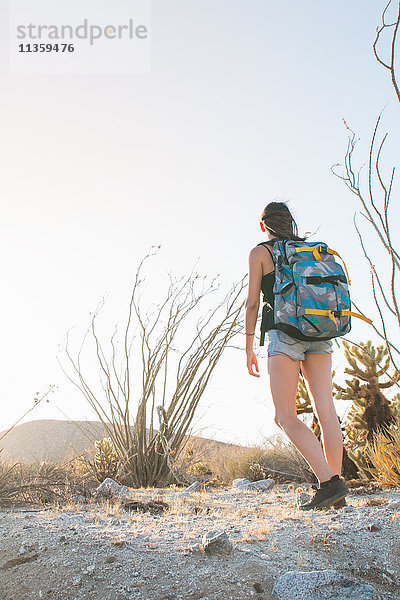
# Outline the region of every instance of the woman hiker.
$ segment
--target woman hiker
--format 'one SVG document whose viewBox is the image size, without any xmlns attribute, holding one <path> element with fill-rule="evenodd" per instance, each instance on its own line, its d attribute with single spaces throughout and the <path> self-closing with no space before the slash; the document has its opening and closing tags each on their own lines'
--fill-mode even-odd
<svg viewBox="0 0 400 600">
<path fill-rule="evenodd" d="M 266 331 L 268 338 L 268 370 L 271 392 L 275 410 L 274 421 L 286 434 L 309 464 L 319 481 L 319 485 L 311 501 L 298 507 L 302 510 L 319 509 L 333 505 L 337 508 L 346 504 L 344 496 L 350 493 L 341 476 L 343 449 L 343 441 L 341 429 L 333 403 L 331 366 L 332 340 L 304 341 L 295 338 L 274 327 L 273 309 L 266 315 L 267 322 L 262 323 L 262 330 Z M 245 308 L 245 322 L 247 367 L 250 375 L 259 377 L 259 370 L 257 360 L 253 350 L 253 343 L 261 290 L 265 301 L 273 308 L 274 304 L 273 286 L 275 279 L 275 269 L 272 257 L 271 244 L 254 246 L 249 255 L 249 270 L 248 293 Z M 262 232 L 266 234 L 268 241 L 277 240 L 290 240 L 305 241 L 298 234 L 297 225 L 286 204 L 282 202 L 270 202 L 263 211 L 260 224 Z M 318 418 L 322 434 L 323 448 L 311 429 L 297 417 L 296 404 L 296 396 L 300 370 L 307 381 L 311 395 L 313 409 Z"/>
</svg>

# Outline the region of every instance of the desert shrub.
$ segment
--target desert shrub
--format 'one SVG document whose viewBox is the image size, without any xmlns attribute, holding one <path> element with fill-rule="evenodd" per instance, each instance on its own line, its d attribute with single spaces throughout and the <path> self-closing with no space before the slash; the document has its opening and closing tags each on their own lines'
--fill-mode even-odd
<svg viewBox="0 0 400 600">
<path fill-rule="evenodd" d="M 17 496 L 20 486 L 19 468 L 19 463 L 12 464 L 8 462 L 4 462 L 0 460 L 0 506 L 8 506 L 13 503 L 14 498 Z M 0 459 L 2 450 L 0 449 Z"/>
<path fill-rule="evenodd" d="M 223 452 L 214 452 L 208 459 L 207 463 L 215 476 L 227 483 L 231 483 L 233 479 L 245 477 L 251 481 L 272 477 L 278 482 L 289 481 L 300 481 L 312 479 L 313 475 L 306 461 L 292 444 L 287 444 L 279 436 L 271 436 L 261 444 L 250 447 L 233 446 L 225 448 Z"/>
<path fill-rule="evenodd" d="M 0 506 L 11 506 L 25 504 L 45 505 L 66 504 L 78 494 L 89 499 L 92 491 L 97 484 L 91 477 L 78 471 L 75 465 L 70 463 L 65 465 L 48 461 L 44 461 L 33 463 L 16 463 L 0 462 Z"/>
<path fill-rule="evenodd" d="M 400 487 L 400 416 L 398 416 L 393 424 L 380 427 L 374 434 L 373 440 L 367 443 L 364 451 L 367 457 L 374 467 L 368 468 L 372 478 L 384 485 Z"/>
<path fill-rule="evenodd" d="M 213 472 L 204 460 L 193 463 L 188 469 L 188 473 L 192 474 L 200 481 L 204 482 L 210 480 L 213 476 Z"/>
</svg>

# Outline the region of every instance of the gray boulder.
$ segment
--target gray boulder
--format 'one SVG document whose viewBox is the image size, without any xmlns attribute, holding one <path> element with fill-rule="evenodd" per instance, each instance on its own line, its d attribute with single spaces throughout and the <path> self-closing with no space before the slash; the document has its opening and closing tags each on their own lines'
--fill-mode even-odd
<svg viewBox="0 0 400 600">
<path fill-rule="evenodd" d="M 202 483 L 200 481 L 196 481 L 191 484 L 191 485 L 187 487 L 185 491 L 190 493 L 191 492 L 195 491 L 202 487 Z"/>
<path fill-rule="evenodd" d="M 327 570 L 305 572 L 299 571 L 289 571 L 278 578 L 274 585 L 272 592 L 272 598 L 275 600 L 384 600 L 373 586 L 365 584 L 349 579 L 339 572 L 334 570 L 326 569 Z"/>
<path fill-rule="evenodd" d="M 246 478 L 240 478 L 233 480 L 232 485 L 238 489 L 267 491 L 271 489 L 275 485 L 275 481 L 272 479 L 268 479 L 260 480 L 252 482 Z"/>
<path fill-rule="evenodd" d="M 235 487 L 239 489 L 241 489 L 245 487 L 252 482 L 249 480 L 245 478 L 236 478 L 238 479 L 234 479 L 232 483 L 233 487 Z"/>
<path fill-rule="evenodd" d="M 252 482 L 248 485 L 247 484 L 246 489 L 255 490 L 265 491 L 269 491 L 275 485 L 275 481 L 272 479 L 262 479 L 264 480 L 260 480 Z"/>
<path fill-rule="evenodd" d="M 217 531 L 211 531 L 204 534 L 202 540 L 202 546 L 205 553 L 210 556 L 215 555 L 230 555 L 233 551 L 233 546 L 229 539 L 227 534 L 223 531 L 215 532 Z"/>
<path fill-rule="evenodd" d="M 95 498 L 101 496 L 107 498 L 122 498 L 131 499 L 134 493 L 133 489 L 119 484 L 110 478 L 106 478 L 96 489 L 94 493 Z"/>
</svg>

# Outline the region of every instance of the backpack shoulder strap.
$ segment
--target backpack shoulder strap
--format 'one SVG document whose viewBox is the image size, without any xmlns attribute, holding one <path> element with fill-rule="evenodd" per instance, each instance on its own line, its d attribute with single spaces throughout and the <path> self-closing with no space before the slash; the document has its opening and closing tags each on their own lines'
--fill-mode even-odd
<svg viewBox="0 0 400 600">
<path fill-rule="evenodd" d="M 262 242 L 256 245 L 258 246 L 262 246 L 267 249 L 270 254 L 272 259 L 273 259 L 273 256 L 271 248 L 268 246 L 273 246 L 274 241 L 265 241 L 267 242 Z"/>
</svg>

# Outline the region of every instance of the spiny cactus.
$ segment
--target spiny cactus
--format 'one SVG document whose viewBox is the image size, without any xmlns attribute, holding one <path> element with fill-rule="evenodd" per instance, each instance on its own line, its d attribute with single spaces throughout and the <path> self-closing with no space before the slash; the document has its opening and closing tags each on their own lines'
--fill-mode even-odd
<svg viewBox="0 0 400 600">
<path fill-rule="evenodd" d="M 253 475 L 252 481 L 262 480 L 267 478 L 267 473 L 262 465 L 258 463 L 254 463 L 248 467 L 250 468 L 250 469 Z"/>
<path fill-rule="evenodd" d="M 119 459 L 112 442 L 110 438 L 103 438 L 102 440 L 98 440 L 94 442 L 96 449 L 93 456 L 93 462 L 87 461 L 93 473 L 98 481 L 102 482 L 106 477 L 114 478 L 117 473 L 119 464 Z"/>
<path fill-rule="evenodd" d="M 372 443 L 375 435 L 381 426 L 389 426 L 400 413 L 400 393 L 390 400 L 382 393 L 382 389 L 388 389 L 395 385 L 400 379 L 400 373 L 395 372 L 392 376 L 389 372 L 391 363 L 385 346 L 373 347 L 371 340 L 364 344 L 362 342 L 359 347 L 343 341 L 346 358 L 350 366 L 346 368 L 345 372 L 354 377 L 346 381 L 346 388 L 335 383 L 336 399 L 351 400 L 352 404 L 344 423 L 345 433 L 345 446 L 349 456 L 357 466 L 360 472 L 364 477 L 371 478 L 370 469 L 372 465 L 365 452 L 367 443 Z"/>
<path fill-rule="evenodd" d="M 313 410 L 311 400 L 306 383 L 304 377 L 300 375 L 296 397 L 296 409 L 298 414 L 313 413 L 313 418 L 311 428 L 318 440 L 321 440 L 321 432 L 319 422 L 317 417 Z"/>
</svg>

